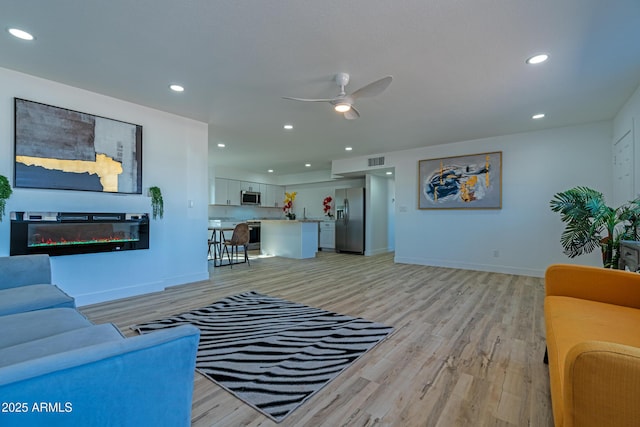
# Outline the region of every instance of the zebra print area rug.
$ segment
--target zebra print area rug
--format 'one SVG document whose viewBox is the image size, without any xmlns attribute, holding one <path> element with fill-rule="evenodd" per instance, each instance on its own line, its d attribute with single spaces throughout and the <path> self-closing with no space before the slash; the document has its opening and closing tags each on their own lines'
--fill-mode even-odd
<svg viewBox="0 0 640 427">
<path fill-rule="evenodd" d="M 162 320 L 140 324 L 133 327 L 140 333 L 146 333 L 183 324 L 193 324 L 202 331 L 195 365 L 197 370 L 250 405 L 277 422 L 281 421 L 311 396 L 332 380 L 358 358 L 386 337 L 394 329 L 382 324 L 319 309 L 253 292 L 249 292 L 225 298 L 209 306 Z"/>
</svg>

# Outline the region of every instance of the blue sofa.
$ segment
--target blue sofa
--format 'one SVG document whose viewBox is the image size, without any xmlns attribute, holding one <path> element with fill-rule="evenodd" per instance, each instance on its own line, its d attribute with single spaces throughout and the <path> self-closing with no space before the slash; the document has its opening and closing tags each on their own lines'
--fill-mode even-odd
<svg viewBox="0 0 640 427">
<path fill-rule="evenodd" d="M 187 325 L 134 337 L 125 338 L 113 324 L 93 324 L 74 308 L 66 306 L 37 309 L 31 304 L 28 310 L 0 316 L 0 402 L 0 426 L 144 426 L 190 426 L 195 360 L 199 338 L 199 329 Z M 0 262 L 0 276 L 5 280 L 6 267 L 12 263 L 2 258 Z M 25 260 L 15 260 L 24 265 Z"/>
<path fill-rule="evenodd" d="M 63 307 L 75 308 L 75 300 L 51 283 L 51 273 L 49 255 L 25 255 L 6 257 L 0 257 L 0 315 L 18 313 L 26 311 Z"/>
</svg>

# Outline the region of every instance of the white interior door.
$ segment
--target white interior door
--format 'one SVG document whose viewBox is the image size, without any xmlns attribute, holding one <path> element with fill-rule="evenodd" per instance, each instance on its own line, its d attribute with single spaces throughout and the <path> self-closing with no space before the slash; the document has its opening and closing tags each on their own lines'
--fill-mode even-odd
<svg viewBox="0 0 640 427">
<path fill-rule="evenodd" d="M 614 199 L 612 205 L 615 208 L 635 198 L 633 186 L 633 163 L 634 153 L 632 133 L 630 130 L 624 136 L 614 143 L 613 168 L 614 177 L 613 188 Z"/>
</svg>

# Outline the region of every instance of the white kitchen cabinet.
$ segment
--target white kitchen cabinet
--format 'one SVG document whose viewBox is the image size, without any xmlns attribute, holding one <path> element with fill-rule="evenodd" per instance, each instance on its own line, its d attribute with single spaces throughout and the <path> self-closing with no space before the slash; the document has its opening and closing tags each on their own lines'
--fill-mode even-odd
<svg viewBox="0 0 640 427">
<path fill-rule="evenodd" d="M 335 249 L 335 221 L 320 221 L 320 226 L 319 247 L 324 250 L 331 250 Z"/>
<path fill-rule="evenodd" d="M 259 191 L 261 194 L 261 206 L 263 207 L 267 206 L 266 203 L 267 202 L 266 195 L 267 191 L 266 190 L 267 184 L 260 183 L 258 184 L 257 185 L 257 190 L 255 191 Z"/>
<path fill-rule="evenodd" d="M 258 188 L 261 194 L 261 206 L 264 207 L 274 207 L 274 203 L 273 198 L 269 189 L 269 187 L 272 185 L 268 184 L 260 183 Z"/>
<path fill-rule="evenodd" d="M 240 181 L 240 190 L 242 191 L 255 192 L 260 192 L 260 184 L 255 182 Z"/>
<path fill-rule="evenodd" d="M 285 188 L 286 187 L 282 186 L 275 185 L 273 189 L 274 193 L 275 206 L 278 207 L 282 207 L 284 204 L 285 192 Z"/>
<path fill-rule="evenodd" d="M 241 201 L 240 192 L 241 194 L 240 186 L 240 182 L 235 180 L 228 180 L 228 184 L 227 189 L 228 193 L 229 205 L 237 206 L 241 205 Z"/>
<path fill-rule="evenodd" d="M 240 206 L 240 196 L 241 188 L 240 181 L 221 178 L 215 178 L 215 204 L 220 205 L 229 205 Z"/>
<path fill-rule="evenodd" d="M 284 198 L 284 187 L 282 186 L 267 184 L 263 184 L 261 188 L 262 188 L 262 206 L 269 207 L 282 207 Z"/>
<path fill-rule="evenodd" d="M 241 191 L 261 192 L 261 207 L 282 207 L 284 198 L 284 187 L 276 185 L 236 180 L 224 178 L 215 178 L 215 197 L 214 204 L 219 205 L 228 205 L 241 206 L 241 199 L 240 195 Z"/>
<path fill-rule="evenodd" d="M 215 193 L 214 204 L 218 204 L 218 205 L 222 204 L 226 205 L 228 203 L 227 182 L 228 180 L 221 178 L 215 178 Z"/>
<path fill-rule="evenodd" d="M 274 202 L 271 189 L 270 190 L 271 185 L 269 184 L 261 184 L 261 206 L 264 207 L 272 207 L 274 206 Z"/>
</svg>

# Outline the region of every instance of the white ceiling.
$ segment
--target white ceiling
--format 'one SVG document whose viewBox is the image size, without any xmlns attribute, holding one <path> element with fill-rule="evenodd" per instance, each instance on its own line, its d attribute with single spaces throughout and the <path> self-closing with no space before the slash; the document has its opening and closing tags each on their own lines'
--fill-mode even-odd
<svg viewBox="0 0 640 427">
<path fill-rule="evenodd" d="M 55 0 L 3 0 L 0 5 L 0 23 L 3 29 L 16 26 L 36 35 L 34 43 L 14 39 L 5 30 L 0 36 L 0 66 L 210 123 L 210 158 L 213 163 L 261 173 L 272 167 L 278 175 L 330 168 L 330 160 L 464 140 L 611 119 L 640 83 L 640 0 L 286 0 Z M 293 102 L 280 97 L 329 98 L 339 94 L 332 77 L 343 70 L 352 76 L 347 93 L 386 75 L 395 77 L 388 89 L 377 97 L 357 100 L 360 119 L 347 121 L 328 104 Z M 525 58 L 540 51 L 550 54 L 550 61 L 536 67 L 525 65 Z M 186 86 L 183 94 L 170 92 L 167 85 L 175 82 Z M 545 111 L 547 118 L 533 122 L 531 114 Z M 294 131 L 283 131 L 284 123 L 294 124 Z M 349 154 L 343 150 L 346 144 L 355 148 Z M 219 141 L 227 145 L 223 150 L 215 146 Z"/>
</svg>

